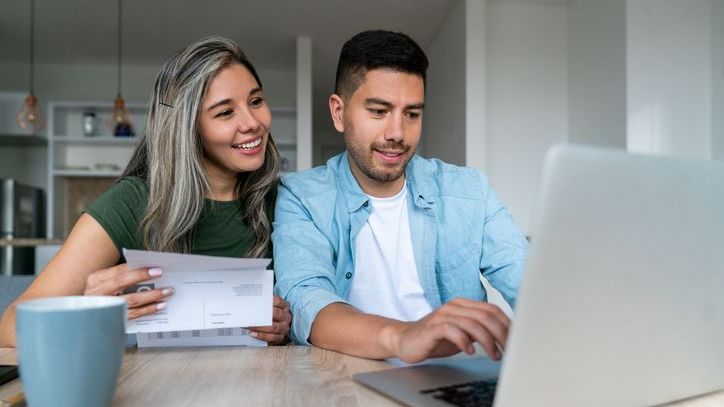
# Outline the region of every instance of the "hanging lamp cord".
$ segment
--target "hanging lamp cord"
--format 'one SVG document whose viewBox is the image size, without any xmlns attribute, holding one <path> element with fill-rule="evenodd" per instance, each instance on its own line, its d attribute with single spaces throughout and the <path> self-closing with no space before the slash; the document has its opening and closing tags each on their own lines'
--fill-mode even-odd
<svg viewBox="0 0 724 407">
<path fill-rule="evenodd" d="M 29 34 L 30 44 L 29 48 L 30 52 L 30 94 L 34 94 L 34 36 L 35 14 L 35 0 L 30 0 L 30 36 Z"/>
<path fill-rule="evenodd" d="M 118 0 L 117 31 L 117 66 L 118 64 L 117 74 L 118 96 L 121 96 L 122 82 L 121 68 L 122 60 L 122 4 L 122 0 Z"/>
</svg>

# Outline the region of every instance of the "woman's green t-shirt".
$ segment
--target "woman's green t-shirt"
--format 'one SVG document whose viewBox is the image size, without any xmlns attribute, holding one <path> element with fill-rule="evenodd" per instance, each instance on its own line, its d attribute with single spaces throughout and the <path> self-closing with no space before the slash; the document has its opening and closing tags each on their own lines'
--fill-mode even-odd
<svg viewBox="0 0 724 407">
<path fill-rule="evenodd" d="M 122 256 L 122 248 L 145 250 L 140 224 L 148 202 L 148 189 L 145 181 L 137 177 L 125 177 L 115 184 L 99 197 L 85 212 L 91 216 L 105 229 Z M 238 201 L 213 201 L 205 198 L 203 213 L 194 230 L 191 252 L 195 254 L 232 257 L 244 257 L 255 241 L 253 232 L 242 218 L 241 205 Z M 271 223 L 273 219 L 273 197 L 276 189 L 272 189 L 267 200 L 267 211 Z"/>
</svg>

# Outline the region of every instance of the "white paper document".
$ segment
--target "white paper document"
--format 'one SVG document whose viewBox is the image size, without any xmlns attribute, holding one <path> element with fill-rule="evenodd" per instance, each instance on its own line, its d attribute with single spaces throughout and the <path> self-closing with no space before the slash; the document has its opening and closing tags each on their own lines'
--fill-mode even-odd
<svg viewBox="0 0 724 407">
<path fill-rule="evenodd" d="M 126 333 L 138 333 L 138 343 L 153 343 L 157 346 L 179 346 L 190 345 L 203 346 L 205 341 L 215 345 L 247 344 L 252 345 L 261 342 L 248 335 L 248 331 L 234 328 L 272 325 L 273 299 L 273 270 L 266 270 L 270 259 L 247 259 L 129 250 L 123 250 L 129 269 L 148 267 L 159 267 L 164 271 L 162 276 L 139 286 L 139 290 L 173 286 L 175 293 L 167 298 L 167 307 L 157 313 L 128 321 L 126 328 Z M 178 345 L 163 345 L 160 341 L 166 339 Z M 210 338 L 216 338 L 216 343 Z"/>
<path fill-rule="evenodd" d="M 215 329 L 165 332 L 145 333 L 140 333 L 136 334 L 138 347 L 173 347 L 196 346 L 266 346 L 267 343 L 249 335 L 250 331 L 243 328 L 219 328 Z"/>
</svg>

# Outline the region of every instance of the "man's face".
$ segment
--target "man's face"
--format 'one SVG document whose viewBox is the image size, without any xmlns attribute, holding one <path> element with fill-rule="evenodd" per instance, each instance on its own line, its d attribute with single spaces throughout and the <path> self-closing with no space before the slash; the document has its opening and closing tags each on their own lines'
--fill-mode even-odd
<svg viewBox="0 0 724 407">
<path fill-rule="evenodd" d="M 336 129 L 344 134 L 347 149 L 351 158 L 352 172 L 365 190 L 365 183 L 378 184 L 403 182 L 404 169 L 415 152 L 420 138 L 424 100 L 424 86 L 422 78 L 418 75 L 385 69 L 375 69 L 367 72 L 363 82 L 357 90 L 343 102 L 336 115 L 333 101 L 334 95 L 329 100 Z"/>
</svg>

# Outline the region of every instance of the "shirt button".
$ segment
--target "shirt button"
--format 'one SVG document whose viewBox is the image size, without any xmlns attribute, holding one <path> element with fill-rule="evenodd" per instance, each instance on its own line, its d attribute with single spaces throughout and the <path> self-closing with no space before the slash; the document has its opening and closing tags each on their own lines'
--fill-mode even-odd
<svg viewBox="0 0 724 407">
<path fill-rule="evenodd" d="M 347 279 L 351 279 L 352 275 L 352 273 L 351 272 L 347 272 L 345 276 Z"/>
</svg>

